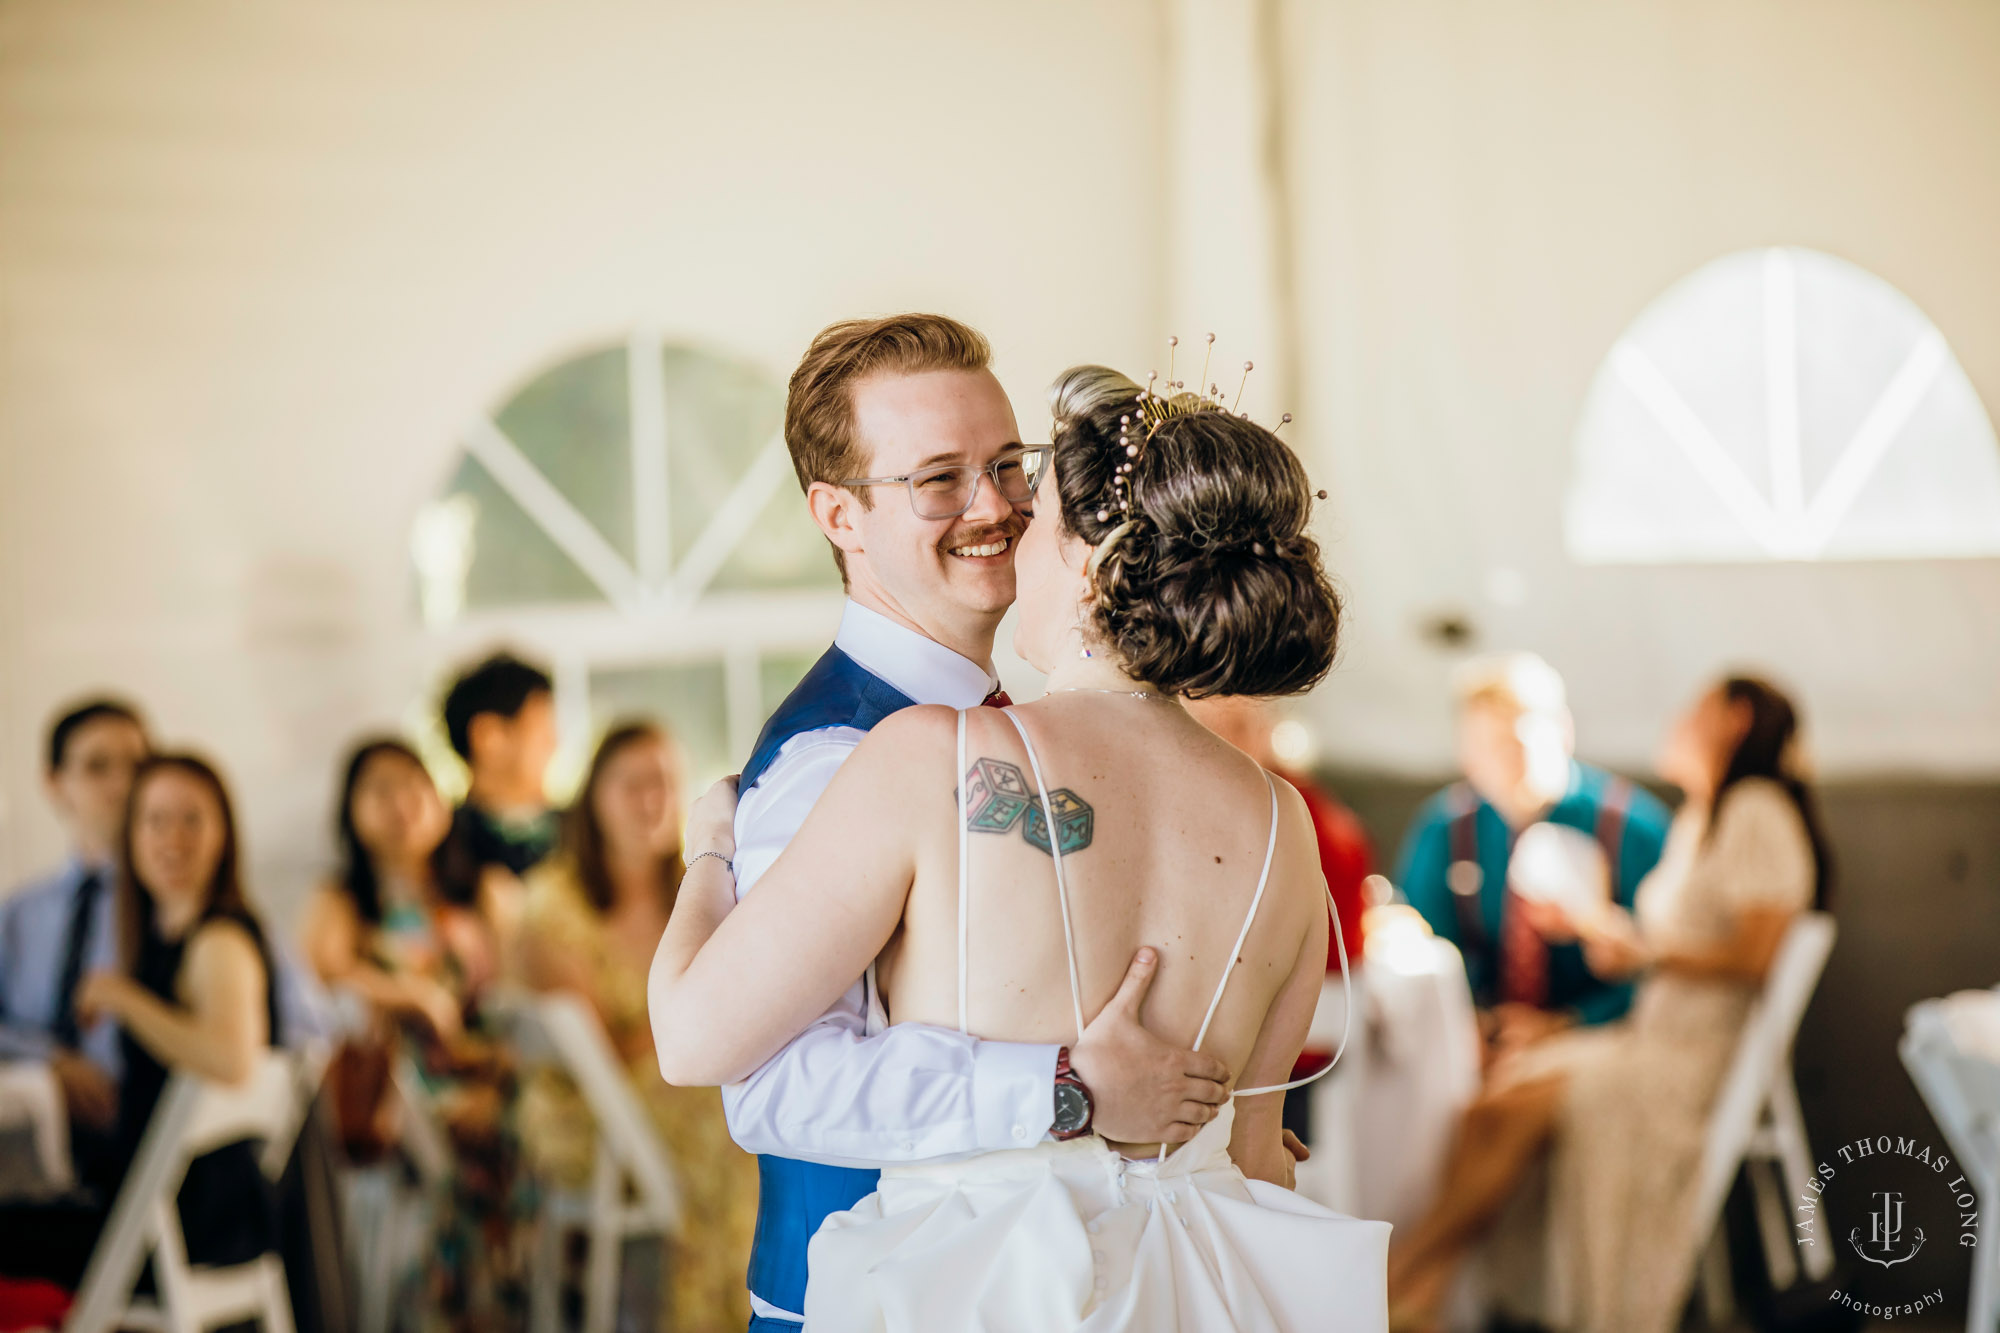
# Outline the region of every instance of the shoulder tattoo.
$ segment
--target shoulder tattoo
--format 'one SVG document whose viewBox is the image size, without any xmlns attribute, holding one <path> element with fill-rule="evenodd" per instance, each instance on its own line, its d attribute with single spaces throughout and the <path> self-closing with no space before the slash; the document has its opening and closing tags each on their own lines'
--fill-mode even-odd
<svg viewBox="0 0 2000 1333">
<path fill-rule="evenodd" d="M 1066 855 L 1084 850 L 1092 844 L 1095 814 L 1091 806 L 1070 788 L 1060 788 L 1048 793 L 1048 812 L 1017 764 L 984 756 L 973 764 L 964 777 L 968 829 L 973 832 L 1006 834 L 1018 827 L 1025 841 L 1047 854 L 1052 852 L 1048 814 L 1053 812 L 1061 852 Z"/>
</svg>

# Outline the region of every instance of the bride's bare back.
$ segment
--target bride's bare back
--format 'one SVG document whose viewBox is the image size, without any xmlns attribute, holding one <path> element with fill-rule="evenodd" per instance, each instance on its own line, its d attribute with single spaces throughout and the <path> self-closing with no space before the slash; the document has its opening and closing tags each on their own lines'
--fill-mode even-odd
<svg viewBox="0 0 2000 1333">
<path fill-rule="evenodd" d="M 1201 1046 L 1235 1071 L 1240 1087 L 1284 1082 L 1310 1023 L 1326 955 L 1326 899 L 1309 818 L 1297 795 L 1163 697 L 1081 691 L 1054 695 L 1015 710 L 1033 742 L 1057 828 L 1049 829 L 1029 753 L 1008 717 L 993 709 L 975 709 L 966 715 L 966 832 L 961 840 L 955 790 L 956 717 L 944 709 L 907 719 L 914 751 L 934 756 L 923 772 L 903 768 L 901 791 L 881 795 L 900 804 L 915 848 L 915 872 L 900 927 L 881 956 L 878 974 L 892 1021 L 959 1026 L 959 853 L 963 842 L 968 863 L 966 990 L 968 1029 L 979 1037 L 1013 1042 L 1070 1043 L 1077 1037 L 1051 842 L 1060 839 L 1085 1023 L 1110 1000 L 1140 945 L 1157 948 L 1161 966 L 1141 1017 L 1148 1028 L 1175 1044 L 1192 1045 L 1226 968 L 1234 970 Z M 1269 883 L 1241 949 L 1231 959 L 1269 850 Z"/>
</svg>

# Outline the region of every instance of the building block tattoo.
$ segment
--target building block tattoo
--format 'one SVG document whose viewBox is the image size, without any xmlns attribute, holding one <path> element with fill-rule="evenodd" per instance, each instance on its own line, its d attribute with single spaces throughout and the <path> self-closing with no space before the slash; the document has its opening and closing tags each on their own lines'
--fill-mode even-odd
<svg viewBox="0 0 2000 1333">
<path fill-rule="evenodd" d="M 1019 821 L 1033 799 L 1021 769 L 1015 765 L 991 758 L 980 758 L 966 774 L 966 800 L 968 827 L 975 832 L 1007 832 Z"/>
<path fill-rule="evenodd" d="M 985 756 L 974 763 L 965 776 L 967 825 L 971 832 L 1006 833 L 1020 825 L 1024 841 L 1046 853 L 1052 853 L 1047 820 L 1040 801 L 1018 765 Z M 1049 793 L 1049 804 L 1057 822 L 1061 851 L 1066 855 L 1085 849 L 1092 843 L 1095 813 L 1090 805 L 1070 789 L 1064 788 Z"/>
<path fill-rule="evenodd" d="M 1057 822 L 1061 851 L 1066 855 L 1088 848 L 1093 838 L 1094 810 L 1071 790 L 1064 788 L 1049 793 L 1048 804 Z M 1046 815 L 1040 801 L 1029 806 L 1023 825 L 1023 835 L 1026 841 L 1046 853 L 1051 851 Z"/>
</svg>

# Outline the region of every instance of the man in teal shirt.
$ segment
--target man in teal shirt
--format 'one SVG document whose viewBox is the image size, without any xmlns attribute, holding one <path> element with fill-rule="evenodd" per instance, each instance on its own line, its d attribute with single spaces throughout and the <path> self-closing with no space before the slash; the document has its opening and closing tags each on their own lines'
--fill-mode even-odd
<svg viewBox="0 0 2000 1333">
<path fill-rule="evenodd" d="M 1573 759 L 1573 731 L 1560 676 L 1540 658 L 1525 652 L 1474 663 L 1459 682 L 1459 754 L 1464 778 L 1426 801 L 1406 835 L 1398 861 L 1397 887 L 1438 936 L 1451 940 L 1462 953 L 1484 1033 L 1499 1048 L 1523 1044 L 1571 1023 L 1596 1024 L 1622 1016 L 1631 1001 L 1631 985 L 1597 978 L 1573 940 L 1544 938 L 1535 927 L 1533 905 L 1510 889 L 1508 870 L 1516 841 L 1527 827 L 1543 822 L 1572 828 L 1594 839 L 1605 855 L 1613 900 L 1630 909 L 1638 883 L 1659 860 L 1670 816 L 1660 802 L 1628 781 Z"/>
</svg>

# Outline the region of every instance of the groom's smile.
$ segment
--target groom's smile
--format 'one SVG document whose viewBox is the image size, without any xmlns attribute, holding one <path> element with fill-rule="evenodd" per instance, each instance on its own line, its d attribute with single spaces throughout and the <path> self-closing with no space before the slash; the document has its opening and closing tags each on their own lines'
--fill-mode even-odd
<svg viewBox="0 0 2000 1333">
<path fill-rule="evenodd" d="M 991 531 L 955 534 L 947 541 L 944 548 L 948 554 L 958 559 L 986 565 L 1002 565 L 1011 563 L 1013 547 L 1018 533 L 1018 529 L 1012 531 Z"/>
</svg>

